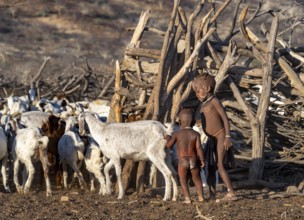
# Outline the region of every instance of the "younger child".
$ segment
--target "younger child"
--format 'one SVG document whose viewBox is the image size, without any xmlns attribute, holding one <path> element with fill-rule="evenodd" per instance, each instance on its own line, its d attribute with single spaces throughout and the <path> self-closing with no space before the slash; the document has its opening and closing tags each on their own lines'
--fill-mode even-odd
<svg viewBox="0 0 304 220">
<path fill-rule="evenodd" d="M 201 107 L 201 118 L 202 126 L 203 130 L 208 137 L 205 152 L 205 158 L 208 162 L 207 166 L 208 170 L 208 175 L 207 182 L 209 186 L 210 198 L 215 200 L 216 184 L 216 178 L 215 174 L 217 168 L 221 178 L 226 186 L 228 191 L 228 193 L 223 200 L 236 200 L 236 196 L 234 191 L 229 177 L 224 167 L 224 161 L 225 155 L 231 146 L 230 133 L 230 127 L 227 115 L 221 103 L 213 94 L 215 86 L 215 80 L 213 76 L 208 74 L 197 77 L 193 82 L 193 88 L 195 92 L 198 99 L 202 102 Z"/>
<path fill-rule="evenodd" d="M 183 194 L 185 198 L 184 203 L 189 204 L 191 203 L 189 191 L 187 184 L 187 180 L 188 170 L 190 169 L 193 181 L 195 185 L 198 195 L 199 201 L 202 202 L 204 201 L 203 194 L 202 184 L 200 176 L 200 171 L 197 156 L 199 156 L 200 162 L 200 166 L 203 167 L 205 166 L 205 162 L 201 145 L 200 137 L 199 133 L 193 130 L 191 126 L 193 119 L 193 112 L 189 109 L 184 109 L 179 113 L 179 117 L 180 131 L 174 132 L 172 138 L 167 142 L 166 146 L 170 148 L 176 143 L 177 147 L 178 163 L 178 173 Z"/>
</svg>

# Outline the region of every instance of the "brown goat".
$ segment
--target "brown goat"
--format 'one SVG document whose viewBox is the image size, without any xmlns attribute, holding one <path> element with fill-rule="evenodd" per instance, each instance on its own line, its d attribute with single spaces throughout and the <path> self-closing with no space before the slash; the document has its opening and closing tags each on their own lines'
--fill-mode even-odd
<svg viewBox="0 0 304 220">
<path fill-rule="evenodd" d="M 55 115 L 50 115 L 47 121 L 43 123 L 42 128 L 42 129 L 44 133 L 49 139 L 48 146 L 47 144 L 48 154 L 48 159 L 51 164 L 54 165 L 54 170 L 56 177 L 56 186 L 59 187 L 61 186 L 62 173 L 60 168 L 59 159 L 58 149 L 57 148 L 58 142 L 61 137 L 64 133 L 65 129 L 65 122 L 58 117 L 54 116 Z M 55 163 L 54 160 L 54 156 L 55 158 Z"/>
</svg>

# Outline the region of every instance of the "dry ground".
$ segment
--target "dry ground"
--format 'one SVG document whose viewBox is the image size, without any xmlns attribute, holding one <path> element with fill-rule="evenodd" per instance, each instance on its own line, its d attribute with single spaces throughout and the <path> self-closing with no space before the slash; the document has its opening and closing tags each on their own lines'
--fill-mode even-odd
<svg viewBox="0 0 304 220">
<path fill-rule="evenodd" d="M 210 219 L 303 219 L 304 215 L 304 197 L 295 197 L 271 199 L 268 198 L 271 193 L 266 190 L 240 190 L 237 192 L 240 198 L 238 201 L 228 202 L 223 202 L 207 201 L 203 203 L 196 202 L 196 195 L 193 188 L 191 188 L 192 199 L 194 202 L 190 205 L 183 205 L 181 196 L 177 202 L 162 202 L 163 189 L 157 189 L 149 190 L 145 195 L 137 196 L 129 192 L 124 199 L 118 201 L 114 195 L 108 196 L 101 196 L 96 193 L 89 192 L 85 193 L 79 191 L 74 188 L 67 192 L 59 190 L 55 190 L 52 197 L 45 197 L 45 191 L 33 192 L 28 195 L 20 195 L 16 193 L 8 194 L 0 193 L 0 219 L 193 219 L 199 214 L 198 211 L 204 216 Z M 223 197 L 224 193 L 220 191 L 218 198 Z M 67 197 L 69 201 L 61 201 L 63 195 L 65 200 Z M 35 185 L 32 187 L 34 191 Z"/>
<path fill-rule="evenodd" d="M 44 71 L 43 80 L 51 82 L 61 75 L 67 74 L 72 75 L 77 71 L 73 66 L 83 66 L 86 57 L 97 74 L 111 74 L 115 59 L 122 60 L 123 52 L 131 37 L 131 33 L 125 32 L 125 28 L 136 26 L 140 12 L 151 8 L 151 26 L 165 31 L 172 8 L 172 1 L 164 1 L 142 0 L 123 1 L 119 0 L 90 0 L 86 1 L 60 0 L 18 0 L 0 1 L 0 82 L 7 82 L 18 81 L 26 84 L 32 75 L 36 74 L 44 56 L 50 56 L 51 60 Z M 32 193 L 28 195 L 20 195 L 15 192 L 12 182 L 10 181 L 13 191 L 10 195 L 3 192 L 2 181 L 0 187 L 0 219 L 193 219 L 198 213 L 196 206 L 205 217 L 216 219 L 304 219 L 304 197 L 296 197 L 269 199 L 269 191 L 260 189 L 238 191 L 241 200 L 229 203 L 209 201 L 202 204 L 195 203 L 186 206 L 181 203 L 181 199 L 177 202 L 161 202 L 162 191 L 138 197 L 129 192 L 123 200 L 117 201 L 114 196 L 104 197 L 89 192 L 84 194 L 74 189 L 68 192 L 53 189 L 55 194 L 47 199 L 42 191 Z M 154 36 L 148 37 L 142 43 L 142 47 L 160 49 L 162 40 Z M 195 6 L 194 0 L 188 0 L 184 7 L 187 12 L 192 11 Z M 268 1 L 270 6 L 277 2 L 275 6 L 279 8 L 287 5 L 286 1 Z M 64 202 L 60 201 L 62 195 L 67 195 L 70 201 Z M 299 39 L 293 39 L 293 43 L 299 43 Z M 36 182 L 32 187 L 33 192 L 37 186 Z M 303 6 L 296 8 L 303 12 Z M 224 193 L 219 193 L 218 198 L 222 197 Z M 228 13 L 222 19 L 229 17 Z"/>
</svg>

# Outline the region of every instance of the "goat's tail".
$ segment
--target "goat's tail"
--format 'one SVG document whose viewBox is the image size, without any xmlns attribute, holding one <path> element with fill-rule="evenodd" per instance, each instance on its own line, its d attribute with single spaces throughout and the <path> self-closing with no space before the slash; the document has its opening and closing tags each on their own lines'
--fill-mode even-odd
<svg viewBox="0 0 304 220">
<path fill-rule="evenodd" d="M 47 147 L 49 140 L 47 136 L 43 136 L 38 139 L 38 143 L 39 149 L 46 150 L 47 148 Z"/>
<path fill-rule="evenodd" d="M 39 157 L 42 163 L 48 165 L 46 166 L 50 166 L 51 165 L 48 160 L 47 151 L 47 147 L 49 140 L 50 139 L 46 136 L 43 136 L 38 139 L 38 143 Z"/>
<path fill-rule="evenodd" d="M 77 154 L 78 158 L 80 161 L 84 160 L 84 156 L 83 152 L 82 152 L 79 150 L 77 150 Z"/>
</svg>

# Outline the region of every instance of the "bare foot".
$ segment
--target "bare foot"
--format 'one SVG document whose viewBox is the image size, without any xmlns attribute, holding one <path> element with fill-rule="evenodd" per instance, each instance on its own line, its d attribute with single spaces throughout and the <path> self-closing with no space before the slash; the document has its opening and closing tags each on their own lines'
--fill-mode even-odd
<svg viewBox="0 0 304 220">
<path fill-rule="evenodd" d="M 186 197 L 184 202 L 182 203 L 185 204 L 191 204 L 191 201 L 189 197 Z"/>
<path fill-rule="evenodd" d="M 224 201 L 236 201 L 238 199 L 234 192 L 229 192 L 225 197 L 220 200 Z"/>
<path fill-rule="evenodd" d="M 200 197 L 198 198 L 199 202 L 204 202 L 204 197 Z"/>
</svg>

